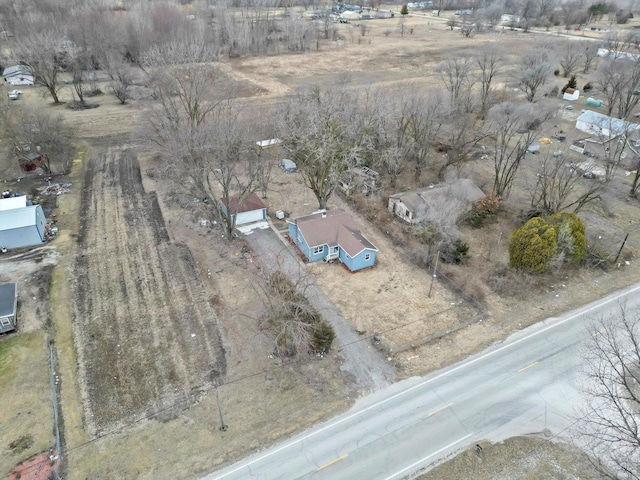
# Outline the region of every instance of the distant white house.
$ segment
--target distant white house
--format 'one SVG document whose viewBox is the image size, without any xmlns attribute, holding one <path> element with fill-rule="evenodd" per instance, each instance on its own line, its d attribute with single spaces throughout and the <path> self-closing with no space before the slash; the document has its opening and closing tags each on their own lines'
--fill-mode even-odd
<svg viewBox="0 0 640 480">
<path fill-rule="evenodd" d="M 45 229 L 46 219 L 43 211 L 41 205 L 27 205 L 27 201 L 26 196 L 21 196 L 3 199 L 0 199 L 0 246 L 9 249 L 37 245 L 45 242 Z"/>
<path fill-rule="evenodd" d="M 354 11 L 345 11 L 340 15 L 343 19 L 351 21 L 355 20 L 359 20 L 361 18 L 360 14 Z"/>
<path fill-rule="evenodd" d="M 640 125 L 623 120 L 611 117 L 601 113 L 589 110 L 584 110 L 582 114 L 577 119 L 575 128 L 580 131 L 594 135 L 600 135 L 611 138 L 623 134 L 630 134 L 638 129 Z"/>
<path fill-rule="evenodd" d="M 520 17 L 515 15 L 509 14 L 503 14 L 501 17 L 501 22 L 504 23 L 520 23 L 521 19 Z"/>
<path fill-rule="evenodd" d="M 575 101 L 579 99 L 580 91 L 575 89 L 569 88 L 567 88 L 564 93 L 563 95 L 563 99 L 566 100 L 571 101 Z"/>
<path fill-rule="evenodd" d="M 13 86 L 28 85 L 34 85 L 35 78 L 31 71 L 29 67 L 24 65 L 15 65 L 17 66 L 8 67 L 4 69 L 3 74 L 4 81 L 9 84 Z"/>
</svg>

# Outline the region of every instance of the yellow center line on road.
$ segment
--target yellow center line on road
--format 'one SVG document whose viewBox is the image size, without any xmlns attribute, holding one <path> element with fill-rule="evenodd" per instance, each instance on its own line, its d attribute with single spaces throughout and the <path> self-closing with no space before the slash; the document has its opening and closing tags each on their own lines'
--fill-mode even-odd
<svg viewBox="0 0 640 480">
<path fill-rule="evenodd" d="M 429 413 L 428 416 L 431 416 L 436 414 L 437 413 L 450 407 L 454 404 L 453 403 L 449 403 L 449 404 L 443 406 Z"/>
<path fill-rule="evenodd" d="M 348 457 L 348 454 L 345 454 L 341 456 L 317 468 L 316 471 L 320 471 L 344 459 Z"/>
<path fill-rule="evenodd" d="M 536 361 L 529 365 L 518 370 L 518 374 L 519 373 L 537 365 L 540 362 Z"/>
</svg>

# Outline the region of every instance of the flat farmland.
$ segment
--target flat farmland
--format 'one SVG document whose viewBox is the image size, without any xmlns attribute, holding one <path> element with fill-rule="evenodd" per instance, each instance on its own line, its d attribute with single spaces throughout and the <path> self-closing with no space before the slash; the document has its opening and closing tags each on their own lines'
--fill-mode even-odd
<svg viewBox="0 0 640 480">
<path fill-rule="evenodd" d="M 170 243 L 156 196 L 143 190 L 137 159 L 129 150 L 108 148 L 93 156 L 86 170 L 75 273 L 76 337 L 87 423 L 95 433 L 135 416 L 154 413 L 191 396 L 226 371 L 225 355 L 218 329 L 218 319 L 210 304 L 188 248 L 182 244 Z"/>
</svg>

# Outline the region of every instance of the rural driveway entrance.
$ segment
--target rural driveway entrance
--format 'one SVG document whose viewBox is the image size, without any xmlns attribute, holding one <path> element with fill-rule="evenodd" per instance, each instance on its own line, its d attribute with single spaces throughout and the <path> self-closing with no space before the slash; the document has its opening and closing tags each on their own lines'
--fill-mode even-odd
<svg viewBox="0 0 640 480">
<path fill-rule="evenodd" d="M 366 390 L 374 391 L 389 385 L 395 381 L 396 377 L 394 368 L 386 362 L 379 351 L 372 347 L 369 337 L 361 337 L 346 319 L 341 316 L 338 310 L 319 288 L 310 274 L 308 268 L 296 255 L 293 248 L 273 227 L 271 223 L 272 229 L 257 229 L 244 237 L 247 243 L 260 259 L 260 263 L 270 269 L 279 269 L 295 281 L 303 276 L 306 288 L 305 293 L 313 307 L 333 326 L 336 333 L 336 340 L 334 344 L 334 350 L 340 352 L 344 360 L 341 369 L 355 376 L 358 386 Z"/>
</svg>

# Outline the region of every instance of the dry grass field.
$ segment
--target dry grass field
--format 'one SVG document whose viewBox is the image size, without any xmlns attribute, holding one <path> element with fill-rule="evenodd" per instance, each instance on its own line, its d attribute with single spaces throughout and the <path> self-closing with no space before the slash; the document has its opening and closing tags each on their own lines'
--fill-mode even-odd
<svg viewBox="0 0 640 480">
<path fill-rule="evenodd" d="M 52 418 L 46 352 L 46 336 L 55 335 L 62 379 L 62 406 L 66 445 L 67 479 L 194 478 L 347 408 L 357 394 L 341 371 L 339 354 L 292 364 L 270 358 L 271 348 L 256 322 L 261 307 L 253 288 L 257 277 L 256 258 L 241 254 L 242 240 L 230 245 L 209 234 L 174 200 L 165 181 L 154 175 L 156 163 L 143 152 L 138 156 L 129 151 L 130 133 L 141 120 L 144 99 L 122 106 L 108 94 L 90 99 L 101 106 L 80 112 L 50 105 L 37 88 L 25 88 L 21 101 L 59 114 L 78 131 L 79 146 L 87 150 L 71 172 L 77 187 L 57 200 L 60 235 L 42 261 L 31 258 L 0 259 L 0 280 L 17 278 L 32 288 L 24 298 L 25 330 L 0 340 L 0 360 L 11 356 L 12 362 L 0 364 L 0 402 L 5 406 L 0 431 L 0 474 L 19 461 L 51 445 Z M 258 58 L 235 58 L 223 63 L 224 72 L 236 82 L 245 107 L 261 113 L 301 87 L 336 84 L 347 74 L 349 87 L 374 86 L 387 90 L 436 86 L 439 80 L 434 68 L 444 59 L 494 42 L 517 54 L 540 36 L 507 31 L 468 38 L 445 28 L 446 18 L 408 17 L 403 38 L 397 31 L 398 20 L 372 20 L 364 36 L 356 24 L 339 25 L 340 40 L 321 44 L 318 52 Z M 640 240 L 631 234 L 626 253 L 632 267 L 605 271 L 580 271 L 534 283 L 525 296 L 497 296 L 489 286 L 493 273 L 506 264 L 506 240 L 514 224 L 507 216 L 483 231 L 463 230 L 473 255 L 469 267 L 449 267 L 448 274 L 486 305 L 490 314 L 483 320 L 447 337 L 399 354 L 393 360 L 403 376 L 422 374 L 470 354 L 526 325 L 576 306 L 640 278 L 632 262 Z M 319 284 L 355 328 L 367 335 L 381 330 L 391 345 L 403 345 L 477 313 L 438 281 L 428 299 L 429 273 L 409 262 L 393 240 L 337 195 L 329 204 L 352 210 L 363 232 L 380 248 L 380 267 L 352 276 L 337 265 L 320 265 L 311 269 Z M 611 186 L 607 199 L 584 212 L 587 228 L 598 232 L 614 249 L 621 235 L 635 225 L 638 205 L 624 196 L 626 177 Z M 284 209 L 294 215 L 314 210 L 314 197 L 302 189 L 299 178 L 278 173 L 267 202 L 270 210 Z M 0 162 L 0 178 L 16 189 L 21 175 L 6 150 Z M 463 462 L 432 478 L 470 478 L 478 465 Z M 35 444 L 21 454 L 6 454 L 10 442 L 23 435 L 32 435 Z M 222 375 L 218 391 L 228 430 L 221 432 L 211 374 Z M 476 161 L 466 173 L 482 186 L 487 186 L 488 166 Z M 511 202 L 526 205 L 525 185 L 519 185 Z M 496 448 L 496 456 L 516 458 L 520 465 L 531 459 Z M 571 118 L 558 118 L 553 128 L 572 129 Z M 44 291 L 55 259 L 50 303 Z M 411 187 L 409 179 L 400 181 L 398 190 Z M 71 93 L 65 88 L 61 98 L 69 102 Z M 29 306 L 28 296 L 43 300 Z M 347 287 L 354 293 L 349 298 L 341 294 Z M 44 319 L 51 312 L 50 328 Z"/>
</svg>

